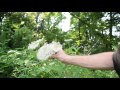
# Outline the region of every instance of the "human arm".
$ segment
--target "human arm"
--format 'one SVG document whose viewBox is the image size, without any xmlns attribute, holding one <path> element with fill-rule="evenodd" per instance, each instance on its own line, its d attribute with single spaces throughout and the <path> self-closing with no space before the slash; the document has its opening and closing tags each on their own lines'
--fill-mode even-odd
<svg viewBox="0 0 120 90">
<path fill-rule="evenodd" d="M 72 64 L 72 65 L 76 65 L 87 68 L 96 69 L 103 69 L 110 70 L 114 69 L 114 67 L 112 57 L 114 52 L 106 52 L 90 55 L 83 55 L 85 56 L 74 55 L 74 56 L 66 54 L 62 49 L 61 51 L 51 57 L 56 58 L 65 63 Z"/>
</svg>

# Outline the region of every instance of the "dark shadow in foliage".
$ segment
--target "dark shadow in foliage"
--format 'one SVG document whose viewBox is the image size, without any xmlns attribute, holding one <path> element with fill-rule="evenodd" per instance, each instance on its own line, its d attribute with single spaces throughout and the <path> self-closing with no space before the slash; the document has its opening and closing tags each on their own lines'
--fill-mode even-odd
<svg viewBox="0 0 120 90">
<path fill-rule="evenodd" d="M 13 78 L 15 77 L 11 76 L 13 69 L 14 71 L 14 66 L 11 66 L 5 63 L 0 63 L 0 78 Z"/>
</svg>

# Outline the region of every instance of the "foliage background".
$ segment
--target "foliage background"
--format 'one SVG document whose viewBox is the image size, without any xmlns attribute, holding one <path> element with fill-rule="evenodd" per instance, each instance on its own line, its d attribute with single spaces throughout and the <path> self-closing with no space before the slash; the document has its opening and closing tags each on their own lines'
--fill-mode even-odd
<svg viewBox="0 0 120 90">
<path fill-rule="evenodd" d="M 66 32 L 62 31 L 62 28 L 59 27 L 59 24 L 66 18 L 63 14 L 63 12 L 0 12 L 0 77 L 3 78 L 57 78 L 118 78 L 117 74 L 113 71 L 101 70 L 94 70 L 71 65 L 67 65 L 55 59 L 50 59 L 44 62 L 41 62 L 36 59 L 36 56 L 37 50 L 32 51 L 27 49 L 29 43 L 36 40 L 40 39 L 43 37 L 45 38 L 46 42 L 51 43 L 49 42 L 55 41 L 60 42 L 63 46 L 63 48 L 67 54 L 76 55 L 84 55 L 97 53 L 102 52 L 110 51 L 114 51 L 118 48 L 118 44 L 120 41 L 120 13 L 118 12 L 68 12 L 71 16 L 70 29 Z M 12 53 L 7 53 L 11 50 L 16 50 Z M 113 33 L 117 32 L 118 34 L 116 35 Z"/>
</svg>

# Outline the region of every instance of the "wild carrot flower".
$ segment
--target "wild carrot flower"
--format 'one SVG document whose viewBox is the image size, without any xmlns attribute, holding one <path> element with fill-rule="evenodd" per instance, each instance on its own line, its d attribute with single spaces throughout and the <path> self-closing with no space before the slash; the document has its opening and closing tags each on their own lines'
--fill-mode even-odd
<svg viewBox="0 0 120 90">
<path fill-rule="evenodd" d="M 43 39 L 40 39 L 36 41 L 31 42 L 28 46 L 29 51 L 30 50 L 34 50 L 39 47 L 39 46 L 43 41 L 45 39 L 41 38 Z"/>
<path fill-rule="evenodd" d="M 45 44 L 40 48 L 39 49 L 37 54 L 37 58 L 40 60 L 46 60 L 54 54 L 62 49 L 62 45 L 58 42 L 53 42 L 49 44 L 45 43 L 47 44 Z"/>
</svg>

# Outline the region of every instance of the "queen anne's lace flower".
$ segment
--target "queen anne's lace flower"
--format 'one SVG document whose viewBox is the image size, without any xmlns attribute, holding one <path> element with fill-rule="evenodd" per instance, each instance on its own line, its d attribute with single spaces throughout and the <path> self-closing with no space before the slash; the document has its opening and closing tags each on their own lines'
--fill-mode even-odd
<svg viewBox="0 0 120 90">
<path fill-rule="evenodd" d="M 40 43 L 43 42 L 43 39 L 39 39 L 39 40 L 31 42 L 28 46 L 28 48 L 29 50 L 33 50 L 39 47 Z"/>
<path fill-rule="evenodd" d="M 37 54 L 37 58 L 40 60 L 47 60 L 49 57 L 58 52 L 62 49 L 62 45 L 58 42 L 53 42 L 49 44 L 45 44 L 40 48 L 39 49 Z"/>
</svg>

